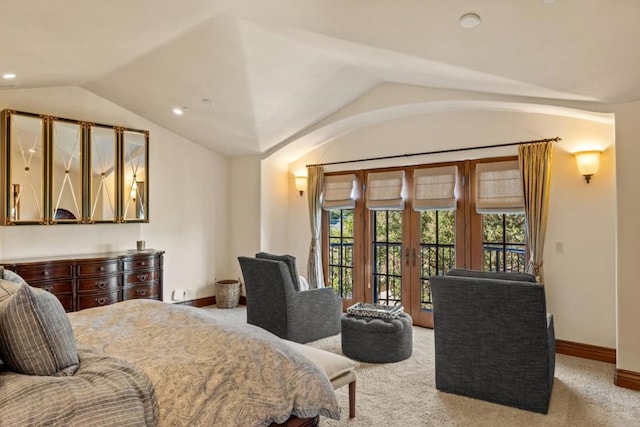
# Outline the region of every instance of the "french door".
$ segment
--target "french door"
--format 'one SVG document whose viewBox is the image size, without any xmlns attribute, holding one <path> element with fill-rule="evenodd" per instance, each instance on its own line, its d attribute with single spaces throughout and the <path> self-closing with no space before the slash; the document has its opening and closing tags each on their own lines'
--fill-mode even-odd
<svg viewBox="0 0 640 427">
<path fill-rule="evenodd" d="M 523 216 L 500 214 L 483 215 L 476 213 L 472 197 L 475 189 L 473 170 L 477 161 L 463 161 L 454 163 L 406 167 L 401 169 L 404 173 L 402 196 L 403 203 L 390 209 L 380 208 L 368 208 L 366 186 L 371 174 L 379 171 L 359 171 L 355 174 L 356 186 L 354 207 L 350 209 L 327 210 L 323 221 L 324 233 L 325 274 L 328 286 L 332 286 L 341 297 L 345 308 L 357 302 L 365 302 L 389 305 L 401 304 L 418 326 L 433 327 L 433 321 L 429 278 L 434 275 L 441 275 L 453 267 L 487 270 L 509 270 L 520 271 L 524 263 L 525 249 Z M 422 208 L 414 191 L 416 170 L 455 165 L 455 203 L 445 208 Z"/>
<path fill-rule="evenodd" d="M 459 198 L 455 203 L 454 209 L 439 209 L 417 210 L 416 203 L 412 197 L 408 196 L 402 210 L 372 210 L 365 213 L 366 232 L 364 246 L 368 251 L 364 258 L 372 260 L 365 273 L 366 290 L 371 295 L 365 294 L 366 300 L 385 305 L 402 304 L 405 312 L 411 315 L 416 325 L 433 327 L 433 321 L 429 280 L 432 275 L 441 275 L 457 265 L 465 265 L 464 251 L 455 250 L 464 247 L 464 210 L 462 205 L 465 198 Z M 405 168 L 405 184 L 408 189 L 414 188 L 414 174 L 416 167 Z M 464 172 L 464 165 L 455 165 L 459 175 L 456 191 L 461 193 L 464 181 L 461 177 Z"/>
</svg>

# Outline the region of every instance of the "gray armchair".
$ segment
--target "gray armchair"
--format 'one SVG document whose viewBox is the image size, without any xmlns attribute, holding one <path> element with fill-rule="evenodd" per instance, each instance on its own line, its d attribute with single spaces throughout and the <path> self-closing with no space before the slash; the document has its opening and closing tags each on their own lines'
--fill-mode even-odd
<svg viewBox="0 0 640 427">
<path fill-rule="evenodd" d="M 342 308 L 342 301 L 334 292 L 333 288 L 322 288 L 303 291 L 297 291 L 294 286 L 290 270 L 285 262 L 269 259 L 245 257 L 238 257 L 244 279 L 247 301 L 247 322 L 260 327 L 284 339 L 301 343 L 309 342 L 340 333 Z"/>
<path fill-rule="evenodd" d="M 472 277 L 475 273 L 465 269 L 446 276 L 431 276 L 430 281 L 433 302 L 436 380 L 437 390 L 466 396 L 540 413 L 547 413 L 554 380 L 555 360 L 555 342 L 553 316 L 546 313 L 544 286 L 532 282 L 528 276 L 513 276 L 516 280 L 506 280 L 510 275 L 477 272 L 479 277 Z"/>
</svg>

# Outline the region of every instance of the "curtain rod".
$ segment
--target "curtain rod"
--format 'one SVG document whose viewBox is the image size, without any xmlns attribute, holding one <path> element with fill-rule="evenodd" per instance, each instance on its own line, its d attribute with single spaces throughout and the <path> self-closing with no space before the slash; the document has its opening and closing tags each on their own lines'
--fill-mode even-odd
<svg viewBox="0 0 640 427">
<path fill-rule="evenodd" d="M 529 144 L 532 143 L 553 142 L 557 142 L 561 140 L 560 136 L 552 138 L 548 138 L 536 140 L 516 142 L 481 146 L 450 149 L 427 152 L 413 153 L 368 158 L 352 160 L 339 161 L 315 164 L 306 165 L 306 167 L 313 166 L 323 166 L 370 161 L 378 160 L 382 160 L 406 157 L 456 152 L 500 147 Z"/>
</svg>

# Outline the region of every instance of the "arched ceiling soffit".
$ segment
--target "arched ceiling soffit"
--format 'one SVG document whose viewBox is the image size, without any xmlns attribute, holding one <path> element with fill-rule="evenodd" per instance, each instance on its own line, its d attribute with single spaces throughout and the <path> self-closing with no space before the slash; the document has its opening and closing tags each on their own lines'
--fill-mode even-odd
<svg viewBox="0 0 640 427">
<path fill-rule="evenodd" d="M 334 120 L 312 130 L 305 134 L 280 145 L 277 150 L 273 150 L 264 157 L 275 155 L 282 161 L 291 162 L 311 151 L 339 137 L 366 127 L 407 117 L 435 113 L 476 111 L 512 112 L 528 114 L 542 114 L 575 119 L 604 124 L 614 125 L 614 118 L 613 114 L 590 111 L 560 106 L 521 102 L 474 100 L 439 100 L 412 103 L 379 108 L 357 113 Z"/>
</svg>

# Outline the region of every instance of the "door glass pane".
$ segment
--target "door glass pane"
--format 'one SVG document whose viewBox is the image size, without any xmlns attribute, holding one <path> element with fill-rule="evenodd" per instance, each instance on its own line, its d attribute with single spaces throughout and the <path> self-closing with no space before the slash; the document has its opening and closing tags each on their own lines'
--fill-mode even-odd
<svg viewBox="0 0 640 427">
<path fill-rule="evenodd" d="M 432 210 L 420 212 L 420 228 L 421 232 L 420 251 L 420 284 L 421 310 L 431 311 L 432 307 L 432 303 L 429 282 L 429 278 L 433 275 L 442 275 L 455 266 L 455 244 L 456 216 L 455 211 L 442 211 Z"/>
<path fill-rule="evenodd" d="M 147 219 L 147 196 L 148 192 L 147 187 L 148 177 L 146 169 L 147 143 L 146 134 L 139 132 L 125 131 L 123 136 L 123 219 L 126 221 Z"/>
<path fill-rule="evenodd" d="M 116 134 L 114 129 L 109 127 L 92 126 L 90 130 L 90 172 L 89 170 L 91 188 L 90 201 L 90 220 L 93 222 L 115 222 L 116 218 L 116 145 Z"/>
<path fill-rule="evenodd" d="M 52 197 L 52 206 L 51 213 L 55 222 L 80 222 L 82 217 L 82 126 L 77 123 L 54 120 L 52 127 L 52 169 L 51 173 Z"/>
<path fill-rule="evenodd" d="M 353 299 L 353 249 L 354 235 L 353 231 L 354 209 L 344 210 L 332 210 L 328 211 L 329 221 L 329 282 L 331 287 L 335 290 L 337 294 L 346 299 Z"/>
<path fill-rule="evenodd" d="M 485 271 L 499 271 L 522 272 L 526 269 L 525 258 L 526 253 L 525 238 L 525 223 L 524 214 L 482 214 L 482 221 L 483 243 L 483 267 Z"/>
<path fill-rule="evenodd" d="M 38 117 L 16 114 L 11 114 L 9 138 L 10 144 L 10 173 L 9 192 L 11 196 L 11 202 L 9 215 L 13 223 L 28 222 L 44 222 L 44 188 L 43 181 L 44 169 L 43 134 L 44 120 Z"/>
<path fill-rule="evenodd" d="M 374 226 L 372 247 L 373 259 L 372 265 L 373 269 L 372 274 L 374 290 L 374 303 L 391 305 L 401 303 L 402 297 L 402 211 L 371 211 Z"/>
</svg>

